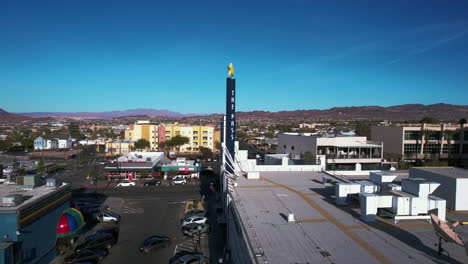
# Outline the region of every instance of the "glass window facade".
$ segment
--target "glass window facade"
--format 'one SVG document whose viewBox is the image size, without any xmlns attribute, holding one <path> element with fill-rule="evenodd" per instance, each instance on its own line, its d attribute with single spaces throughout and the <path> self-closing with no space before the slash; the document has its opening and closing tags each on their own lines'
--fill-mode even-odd
<svg viewBox="0 0 468 264">
<path fill-rule="evenodd" d="M 425 144 L 424 147 L 424 153 L 431 154 L 436 154 L 440 152 L 440 145 L 438 144 Z"/>
<path fill-rule="evenodd" d="M 418 140 L 420 139 L 420 135 L 421 135 L 420 131 L 405 131 L 404 138 L 406 140 Z"/>
<path fill-rule="evenodd" d="M 421 149 L 421 145 L 419 144 L 404 144 L 404 154 L 414 154 L 419 153 Z"/>
</svg>

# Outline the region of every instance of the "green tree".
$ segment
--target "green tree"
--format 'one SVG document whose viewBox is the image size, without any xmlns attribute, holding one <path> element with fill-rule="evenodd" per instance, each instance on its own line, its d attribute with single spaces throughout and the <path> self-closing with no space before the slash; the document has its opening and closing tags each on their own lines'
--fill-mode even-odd
<svg viewBox="0 0 468 264">
<path fill-rule="evenodd" d="M 71 136 L 76 139 L 81 139 L 82 135 L 79 128 L 78 124 L 74 122 L 71 122 L 68 127 L 68 131 Z"/>
<path fill-rule="evenodd" d="M 158 150 L 160 151 L 164 151 L 166 148 L 166 142 L 164 141 L 160 142 L 159 142 L 158 146 Z"/>
<path fill-rule="evenodd" d="M 423 117 L 420 121 L 420 123 L 433 124 L 439 124 L 440 122 L 440 120 L 436 118 L 432 117 Z"/>
<path fill-rule="evenodd" d="M 7 139 L 8 140 L 0 140 L 0 150 L 3 150 L 8 151 L 11 147 L 12 149 L 12 143 L 11 141 Z"/>
<path fill-rule="evenodd" d="M 45 170 L 44 162 L 41 158 L 41 160 L 39 160 L 37 167 L 37 171 L 42 174 L 43 172 L 44 174 Z"/>
<path fill-rule="evenodd" d="M 448 163 L 451 164 L 451 153 L 452 155 L 451 146 L 451 141 L 452 141 L 454 136 L 457 132 L 453 130 L 445 130 L 444 133 L 445 136 L 448 144 L 448 152 L 447 150 L 448 158 Z"/>
<path fill-rule="evenodd" d="M 215 141 L 214 145 L 215 145 L 216 150 L 219 151 L 221 150 L 221 142 L 219 141 Z"/>
<path fill-rule="evenodd" d="M 270 138 L 275 138 L 276 136 L 274 132 L 270 131 L 269 130 L 266 134 L 265 132 L 265 137 Z"/>
<path fill-rule="evenodd" d="M 150 148 L 150 142 L 145 139 L 140 139 L 134 143 L 134 147 L 137 149 L 141 150 L 145 149 Z"/>
<path fill-rule="evenodd" d="M 170 139 L 171 140 L 166 141 L 166 146 L 170 148 L 176 148 L 181 146 L 190 142 L 190 139 L 186 137 L 178 135 L 177 135 Z"/>
<path fill-rule="evenodd" d="M 467 123 L 467 119 L 466 118 L 462 118 L 459 120 L 459 124 L 462 126 Z"/>
<path fill-rule="evenodd" d="M 302 156 L 302 160 L 304 160 L 305 164 L 315 164 L 316 162 L 316 156 L 314 155 L 309 151 L 306 152 L 301 155 Z"/>
<path fill-rule="evenodd" d="M 199 149 L 200 152 L 204 158 L 204 159 L 209 158 L 211 158 L 213 155 L 213 153 L 211 149 L 204 147 L 201 146 Z"/>
</svg>

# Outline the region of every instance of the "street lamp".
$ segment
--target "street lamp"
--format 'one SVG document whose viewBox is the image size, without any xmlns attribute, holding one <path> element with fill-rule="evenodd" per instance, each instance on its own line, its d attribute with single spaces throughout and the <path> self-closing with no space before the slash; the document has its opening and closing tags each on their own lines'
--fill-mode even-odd
<svg viewBox="0 0 468 264">
<path fill-rule="evenodd" d="M 200 243 L 201 235 L 201 229 L 202 229 L 201 225 L 199 225 L 197 226 L 198 232 L 198 250 L 201 251 L 201 241 Z"/>
</svg>

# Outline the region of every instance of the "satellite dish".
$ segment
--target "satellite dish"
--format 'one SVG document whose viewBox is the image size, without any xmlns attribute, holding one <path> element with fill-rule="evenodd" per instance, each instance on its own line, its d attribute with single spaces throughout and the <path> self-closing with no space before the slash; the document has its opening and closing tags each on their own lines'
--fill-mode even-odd
<svg viewBox="0 0 468 264">
<path fill-rule="evenodd" d="M 438 252 L 439 256 L 441 255 L 444 250 L 442 247 L 442 239 L 446 242 L 454 243 L 460 246 L 465 247 L 466 254 L 468 255 L 468 242 L 466 245 L 465 243 L 460 237 L 450 226 L 435 215 L 430 213 L 431 221 L 437 236 L 439 237 L 439 250 Z"/>
</svg>

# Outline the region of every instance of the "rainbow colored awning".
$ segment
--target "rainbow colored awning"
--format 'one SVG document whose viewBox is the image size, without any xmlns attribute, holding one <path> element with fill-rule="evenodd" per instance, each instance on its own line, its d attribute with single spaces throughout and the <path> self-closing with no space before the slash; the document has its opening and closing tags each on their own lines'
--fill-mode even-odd
<svg viewBox="0 0 468 264">
<path fill-rule="evenodd" d="M 57 237 L 64 237 L 76 234 L 85 224 L 84 219 L 82 213 L 78 210 L 74 208 L 69 208 L 62 214 L 59 220 L 57 227 Z"/>
</svg>

